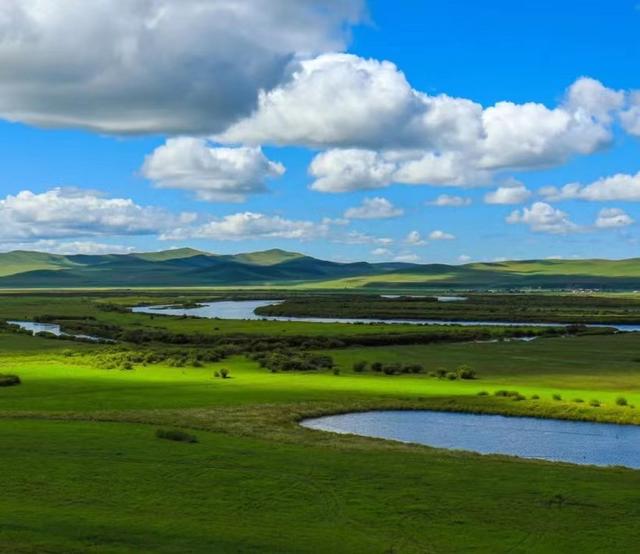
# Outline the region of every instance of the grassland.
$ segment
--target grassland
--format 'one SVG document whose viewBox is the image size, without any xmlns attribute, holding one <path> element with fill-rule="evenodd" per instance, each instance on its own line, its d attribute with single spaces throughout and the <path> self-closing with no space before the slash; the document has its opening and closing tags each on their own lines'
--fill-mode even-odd
<svg viewBox="0 0 640 554">
<path fill-rule="evenodd" d="M 640 472 L 617 468 L 597 468 L 476 455 L 310 431 L 296 424 L 304 416 L 380 407 L 464 410 L 640 423 L 640 339 L 633 334 L 539 338 L 532 342 L 414 344 L 379 347 L 352 346 L 321 351 L 333 357 L 340 371 L 270 373 L 240 352 L 218 362 L 173 367 L 167 363 L 137 364 L 129 370 L 99 368 L 99 357 L 114 348 L 157 351 L 176 347 L 159 344 L 106 346 L 55 340 L 0 331 L 0 373 L 19 374 L 22 385 L 0 389 L 0 430 L 3 438 L 0 507 L 0 551 L 13 553 L 314 552 L 359 553 L 544 552 L 557 553 L 634 551 L 640 537 L 638 526 Z M 52 314 L 93 317 L 129 328 L 154 326 L 230 336 L 258 329 L 260 335 L 299 333 L 368 333 L 369 326 L 210 321 L 139 316 L 100 309 L 100 302 L 121 305 L 133 297 L 77 295 L 66 297 L 2 297 L 0 319 Z M 450 381 L 422 375 L 388 375 L 352 372 L 354 361 L 422 363 L 427 370 L 469 364 L 479 373 L 476 381 Z M 154 433 L 159 429 L 184 429 L 198 438 L 197 444 L 159 440 Z M 514 388 L 528 398 L 519 402 L 476 393 Z M 600 400 L 599 409 L 571 401 L 574 397 Z M 615 399 L 623 394 L 636 408 L 616 406 Z M 229 380 L 213 377 L 223 367 L 230 370 Z M 197 352 L 201 347 L 191 344 L 179 348 Z"/>
<path fill-rule="evenodd" d="M 320 296 L 296 296 L 288 298 L 285 302 L 260 308 L 256 313 L 274 316 L 364 318 L 385 319 L 429 319 L 446 321 L 553 322 L 570 324 L 589 323 L 640 323 L 640 298 L 629 296 L 606 296 L 599 294 L 567 295 L 515 294 L 468 294 L 465 301 L 439 302 L 433 297 L 387 297 L 376 295 L 324 295 Z"/>
</svg>

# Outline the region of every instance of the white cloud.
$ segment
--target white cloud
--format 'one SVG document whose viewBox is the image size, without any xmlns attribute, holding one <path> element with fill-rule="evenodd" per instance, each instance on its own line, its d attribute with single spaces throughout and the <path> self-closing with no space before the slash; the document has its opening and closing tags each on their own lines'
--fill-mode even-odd
<svg viewBox="0 0 640 554">
<path fill-rule="evenodd" d="M 358 231 L 349 231 L 349 232 L 332 236 L 330 239 L 333 242 L 345 244 L 369 244 L 385 246 L 391 245 L 394 241 L 388 237 L 379 237 Z"/>
<path fill-rule="evenodd" d="M 523 203 L 529 199 L 532 193 L 528 190 L 524 184 L 516 180 L 512 180 L 504 184 L 493 191 L 485 194 L 484 199 L 485 203 L 490 204 L 499 204 L 503 205 Z"/>
<path fill-rule="evenodd" d="M 246 147 L 230 148 L 209 146 L 205 139 L 183 137 L 169 139 L 146 158 L 141 172 L 159 188 L 178 189 L 192 191 L 198 199 L 209 201 L 226 201 L 237 202 L 244 201 L 247 195 L 267 191 L 266 184 L 268 180 L 281 176 L 285 171 L 284 165 L 269 160 L 259 147 Z"/>
<path fill-rule="evenodd" d="M 286 77 L 292 59 L 343 49 L 347 35 L 345 24 L 360 19 L 363 6 L 361 0 L 179 0 L 4 0 L 0 4 L 0 87 L 0 117 L 47 127 L 81 127 L 108 133 L 144 133 L 203 134 L 221 131 L 240 116 L 249 114 L 256 104 L 259 89 L 269 90 Z"/>
<path fill-rule="evenodd" d="M 408 244 L 415 246 L 422 246 L 427 244 L 427 241 L 424 240 L 421 235 L 417 230 L 413 230 L 406 236 L 405 241 Z"/>
<path fill-rule="evenodd" d="M 441 230 L 433 230 L 429 235 L 429 239 L 432 240 L 454 240 L 456 237 L 452 234 L 445 232 Z"/>
<path fill-rule="evenodd" d="M 137 205 L 132 199 L 116 198 L 105 198 L 99 192 L 77 189 L 56 188 L 40 194 L 25 190 L 15 195 L 10 195 L 0 200 L 0 220 L 2 224 L 0 231 L 0 239 L 28 240 L 115 235 L 142 235 L 153 234 L 180 224 L 191 223 L 196 215 L 187 213 L 174 215 L 161 208 Z"/>
<path fill-rule="evenodd" d="M 630 134 L 636 136 L 640 136 L 640 91 L 634 91 L 629 96 L 629 101 L 627 109 L 620 114 L 620 118 L 623 128 Z"/>
<path fill-rule="evenodd" d="M 568 90 L 559 105 L 553 108 L 537 103 L 500 102 L 486 109 L 471 100 L 444 95 L 432 96 L 414 89 L 394 64 L 347 54 L 324 54 L 315 58 L 303 60 L 289 81 L 260 96 L 259 106 L 252 116 L 240 121 L 218 137 L 221 141 L 299 145 L 330 149 L 314 160 L 310 169 L 316 180 L 313 189 L 332 192 L 383 187 L 393 182 L 410 184 L 473 185 L 487 183 L 494 171 L 504 169 L 529 169 L 561 164 L 574 155 L 592 153 L 606 146 L 612 139 L 612 117 L 622 106 L 624 94 L 604 87 L 600 82 L 587 78 L 578 79 Z"/>
<path fill-rule="evenodd" d="M 389 249 L 385 248 L 376 248 L 370 253 L 373 255 L 379 257 L 387 256 L 391 253 Z"/>
<path fill-rule="evenodd" d="M 458 257 L 458 262 L 465 264 L 470 262 L 472 260 L 471 256 L 463 254 L 459 256 Z"/>
<path fill-rule="evenodd" d="M 242 240 L 274 238 L 306 240 L 323 236 L 327 233 L 327 226 L 309 221 L 299 220 L 291 220 L 278 216 L 273 216 L 251 212 L 243 212 L 225 216 L 221 219 L 194 226 L 177 228 L 160 235 L 161 240 L 209 239 L 216 240 Z"/>
<path fill-rule="evenodd" d="M 0 244 L 0 251 L 25 250 L 44 252 L 67 255 L 74 255 L 79 254 L 90 255 L 113 254 L 128 254 L 135 251 L 134 247 L 125 245 L 101 243 L 89 241 L 71 241 L 73 242 L 41 239 L 33 242 L 10 242 Z"/>
<path fill-rule="evenodd" d="M 640 201 L 640 172 L 634 175 L 624 174 L 618 174 L 600 179 L 592 183 L 586 185 L 582 185 L 578 183 L 570 183 L 560 188 L 554 187 L 546 187 L 540 190 L 540 194 L 548 201 L 558 201 L 572 199 L 577 199 L 591 201 Z"/>
<path fill-rule="evenodd" d="M 381 188 L 389 185 L 392 181 L 396 167 L 394 163 L 385 160 L 382 155 L 372 151 L 358 150 L 330 150 L 315 156 L 309 168 L 310 172 L 316 179 L 312 185 L 311 189 L 323 192 L 344 192 L 356 190 Z"/>
<path fill-rule="evenodd" d="M 594 226 L 605 229 L 626 227 L 634 223 L 634 219 L 622 210 L 617 208 L 606 208 L 601 210 L 600 211 Z"/>
<path fill-rule="evenodd" d="M 472 202 L 471 198 L 467 197 L 457 196 L 453 195 L 441 194 L 435 200 L 425 203 L 429 206 L 446 207 L 458 207 L 469 206 Z"/>
<path fill-rule="evenodd" d="M 389 200 L 381 197 L 376 197 L 372 198 L 365 198 L 360 206 L 350 208 L 345 211 L 344 217 L 348 219 L 381 219 L 398 217 L 404 214 L 403 210 L 394 206 Z"/>
<path fill-rule="evenodd" d="M 406 253 L 404 254 L 400 254 L 394 257 L 393 261 L 405 263 L 417 263 L 420 261 L 420 257 L 418 255 L 411 253 Z"/>
<path fill-rule="evenodd" d="M 543 202 L 536 202 L 528 208 L 526 207 L 521 210 L 515 210 L 506 218 L 506 222 L 510 224 L 524 224 L 529 226 L 532 231 L 537 232 L 542 232 L 554 234 L 563 234 L 578 231 L 579 227 L 571 221 L 566 213 Z"/>
</svg>

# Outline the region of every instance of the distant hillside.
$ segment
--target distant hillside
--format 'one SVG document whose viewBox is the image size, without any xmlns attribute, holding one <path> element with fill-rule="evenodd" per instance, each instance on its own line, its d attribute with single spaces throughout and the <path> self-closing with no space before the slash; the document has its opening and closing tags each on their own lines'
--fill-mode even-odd
<svg viewBox="0 0 640 554">
<path fill-rule="evenodd" d="M 640 290 L 640 259 L 616 260 L 538 260 L 467 264 L 463 265 L 388 263 L 371 264 L 366 262 L 336 263 L 278 249 L 232 255 L 218 255 L 187 248 L 159 252 L 103 255 L 59 255 L 36 252 L 17 251 L 0 254 L 0 288 L 124 287 L 239 286 L 264 285 L 334 289 L 374 289 L 409 290 L 435 288 L 444 289 L 498 289 L 521 288 L 565 289 L 581 288 L 621 290 Z"/>
</svg>

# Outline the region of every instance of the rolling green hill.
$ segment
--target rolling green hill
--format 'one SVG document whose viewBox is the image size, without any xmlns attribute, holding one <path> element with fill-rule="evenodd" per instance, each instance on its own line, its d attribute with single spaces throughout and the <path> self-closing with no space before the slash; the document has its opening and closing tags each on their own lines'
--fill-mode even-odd
<svg viewBox="0 0 640 554">
<path fill-rule="evenodd" d="M 17 251 L 0 254 L 0 288 L 90 287 L 143 287 L 148 286 L 169 287 L 192 286 L 255 286 L 262 285 L 332 289 L 376 289 L 409 290 L 434 288 L 445 289 L 498 289 L 521 288 L 567 289 L 578 288 L 624 290 L 640 289 L 640 258 L 621 260 L 538 260 L 478 263 L 464 265 L 371 263 L 336 263 L 278 249 L 233 255 L 217 255 L 189 248 L 158 252 L 102 255 L 60 255 L 35 252 Z"/>
</svg>

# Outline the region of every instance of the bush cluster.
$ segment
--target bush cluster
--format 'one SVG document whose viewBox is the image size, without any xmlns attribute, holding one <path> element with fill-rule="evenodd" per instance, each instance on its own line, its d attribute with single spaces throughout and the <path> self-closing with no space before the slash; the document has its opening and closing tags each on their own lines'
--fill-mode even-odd
<svg viewBox="0 0 640 554">
<path fill-rule="evenodd" d="M 255 353 L 250 357 L 259 363 L 261 367 L 268 369 L 272 372 L 285 371 L 312 371 L 334 369 L 334 362 L 331 356 L 320 354 L 301 351 L 277 351 L 275 352 L 263 352 Z"/>
<path fill-rule="evenodd" d="M 197 443 L 198 441 L 197 437 L 183 431 L 177 430 L 168 430 L 158 429 L 156 432 L 156 437 L 162 439 L 170 440 L 180 442 L 193 443 Z"/>
<path fill-rule="evenodd" d="M 0 387 L 6 387 L 13 386 L 21 384 L 21 380 L 19 376 L 11 374 L 0 374 Z"/>
<path fill-rule="evenodd" d="M 515 401 L 521 401 L 526 400 L 526 397 L 517 391 L 502 390 L 498 390 L 494 392 L 494 396 L 498 397 L 509 398 Z"/>
<path fill-rule="evenodd" d="M 229 354 L 226 350 L 220 347 L 215 349 L 199 350 L 152 349 L 141 351 L 128 349 L 123 347 L 113 347 L 102 351 L 93 357 L 93 365 L 101 369 L 114 369 L 131 370 L 137 365 L 150 365 L 164 363 L 172 367 L 201 367 L 206 363 L 220 362 Z"/>
</svg>

